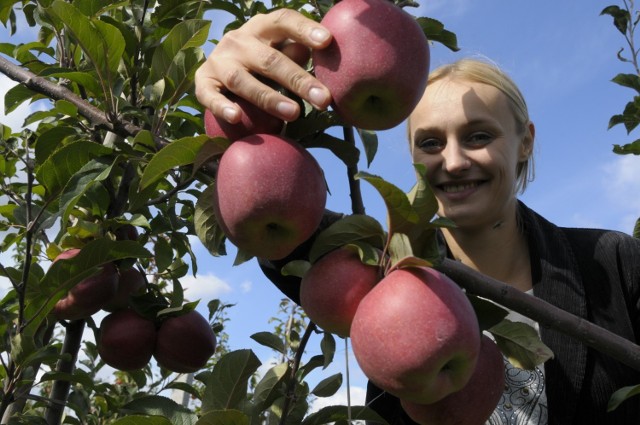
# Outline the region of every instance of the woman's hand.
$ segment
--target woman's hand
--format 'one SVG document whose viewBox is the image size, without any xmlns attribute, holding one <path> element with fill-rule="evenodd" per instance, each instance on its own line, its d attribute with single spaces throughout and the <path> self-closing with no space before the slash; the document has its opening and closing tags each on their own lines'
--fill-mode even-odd
<svg viewBox="0 0 640 425">
<path fill-rule="evenodd" d="M 326 29 L 314 21 L 291 9 L 282 9 L 269 13 L 254 16 L 240 28 L 226 33 L 206 61 L 197 71 L 195 77 L 195 93 L 200 103 L 211 111 L 214 115 L 231 123 L 237 123 L 240 118 L 240 109 L 224 95 L 227 90 L 248 100 L 269 113 L 286 121 L 293 121 L 300 115 L 300 108 L 298 104 L 261 81 L 258 77 L 262 76 L 276 83 L 304 99 L 319 109 L 325 109 L 331 102 L 329 90 L 301 66 L 308 61 L 311 49 L 320 49 L 328 46 L 332 37 Z"/>
</svg>

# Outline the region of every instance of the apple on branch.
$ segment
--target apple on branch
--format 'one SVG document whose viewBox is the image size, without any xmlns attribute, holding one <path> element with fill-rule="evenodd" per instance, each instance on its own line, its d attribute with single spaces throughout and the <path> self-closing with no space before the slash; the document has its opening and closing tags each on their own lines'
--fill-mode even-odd
<svg viewBox="0 0 640 425">
<path fill-rule="evenodd" d="M 392 270 L 362 299 L 354 317 L 351 329 L 352 348 L 357 361 L 364 374 L 380 388 L 401 399 L 422 404 L 433 403 L 462 388 L 467 384 L 475 368 L 480 347 L 480 329 L 474 309 L 461 288 L 445 275 L 427 267 L 412 267 Z"/>
<path fill-rule="evenodd" d="M 493 340 L 484 334 L 481 341 L 481 346 L 475 370 L 468 383 L 463 388 L 432 404 L 419 404 L 401 400 L 401 405 L 411 419 L 421 425 L 484 425 L 495 409 L 503 393 L 505 381 L 503 356 L 500 350 Z"/>
<path fill-rule="evenodd" d="M 270 260 L 282 259 L 313 234 L 322 220 L 325 206 L 327 189 L 323 171 L 313 156 L 297 142 L 277 135 L 260 134 L 238 139 L 229 146 L 220 159 L 214 193 L 214 213 L 222 231 L 233 244 L 248 254 Z"/>
<path fill-rule="evenodd" d="M 187 313 L 176 316 L 169 317 L 163 320 L 158 330 L 156 346 L 153 355 L 159 365 L 171 371 L 179 373 L 192 373 L 204 367 L 209 359 L 215 352 L 217 342 L 216 336 L 209 323 L 201 314 L 193 310 Z"/>
<path fill-rule="evenodd" d="M 103 265 L 100 271 L 96 274 L 81 281 L 71 288 L 66 295 L 56 303 L 52 311 L 53 315 L 60 320 L 75 320 L 87 318 L 97 312 L 115 296 L 118 283 L 118 271 L 116 267 L 113 263 L 108 263 Z M 63 252 L 57 256 L 54 262 L 63 259 L 67 259 L 75 257 L 81 250 L 73 248 Z"/>
<path fill-rule="evenodd" d="M 300 285 L 300 304 L 307 315 L 313 322 L 326 331 L 342 337 L 349 337 L 351 324 L 360 301 L 364 298 L 380 279 L 380 267 L 364 264 L 355 249 L 344 246 L 326 254 L 313 264 L 303 276 Z"/>
<path fill-rule="evenodd" d="M 110 314 L 102 320 L 97 341 L 97 349 L 104 362 L 118 370 L 129 371 L 139 369 L 145 366 L 149 363 L 155 349 L 157 333 L 154 322 L 140 315 L 131 309 L 123 309 Z"/>
<path fill-rule="evenodd" d="M 315 75 L 329 90 L 333 99 L 333 108 L 346 124 L 369 130 L 382 130 L 391 128 L 399 124 L 407 118 L 419 101 L 426 86 L 430 63 L 430 54 L 428 41 L 421 27 L 413 17 L 389 0 L 343 0 L 332 6 L 321 22 L 333 35 L 332 43 L 326 48 L 312 51 L 312 58 Z"/>
</svg>

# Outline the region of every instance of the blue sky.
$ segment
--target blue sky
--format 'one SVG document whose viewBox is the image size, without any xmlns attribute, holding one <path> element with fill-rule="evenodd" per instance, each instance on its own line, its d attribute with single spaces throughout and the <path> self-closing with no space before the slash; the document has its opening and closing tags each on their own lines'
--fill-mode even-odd
<svg viewBox="0 0 640 425">
<path fill-rule="evenodd" d="M 606 130 L 610 116 L 621 112 L 634 93 L 609 81 L 617 74 L 634 72 L 632 67 L 617 60 L 615 53 L 626 44 L 621 34 L 614 28 L 610 17 L 598 15 L 603 8 L 614 3 L 609 1 L 576 2 L 499 0 L 432 0 L 409 12 L 417 16 L 428 16 L 442 21 L 448 29 L 456 33 L 461 51 L 454 53 L 438 44 L 431 49 L 432 67 L 466 56 L 484 56 L 504 68 L 519 85 L 528 102 L 532 119 L 536 125 L 536 178 L 521 198 L 531 207 L 558 225 L 609 228 L 630 233 L 640 213 L 640 157 L 615 155 L 611 150 L 612 145 L 630 142 L 636 134 L 628 136 L 622 127 Z M 194 239 L 194 247 L 199 259 L 199 277 L 185 279 L 188 297 L 202 299 L 203 307 L 209 299 L 219 297 L 225 302 L 237 304 L 229 310 L 230 321 L 227 328 L 232 348 L 252 348 L 265 363 L 271 356 L 248 337 L 253 333 L 273 329 L 268 319 L 276 314 L 281 295 L 260 272 L 254 261 L 233 268 L 233 248 L 229 245 L 230 256 L 214 259 Z M 405 190 L 410 188 L 414 179 L 403 125 L 378 134 L 380 151 L 369 169 L 363 163 L 361 169 L 381 176 Z M 343 166 L 326 152 L 315 148 L 312 152 L 325 168 L 331 191 L 327 206 L 335 211 L 349 212 L 350 206 Z M 366 211 L 384 223 L 385 215 L 382 202 L 372 189 L 363 183 Z M 362 401 L 365 379 L 350 354 L 352 393 L 354 402 Z M 339 353 L 330 371 L 315 374 L 314 380 L 344 370 L 344 342 L 338 338 Z M 0 121 L 17 130 L 28 109 L 24 108 L 6 117 L 0 111 Z M 217 38 L 227 18 L 223 16 L 212 16 L 212 38 Z M 308 356 L 319 353 L 319 340 L 313 339 L 308 350 Z M 0 95 L 13 83 L 0 75 Z M 7 40 L 7 31 L 0 26 L 0 40 Z"/>
</svg>

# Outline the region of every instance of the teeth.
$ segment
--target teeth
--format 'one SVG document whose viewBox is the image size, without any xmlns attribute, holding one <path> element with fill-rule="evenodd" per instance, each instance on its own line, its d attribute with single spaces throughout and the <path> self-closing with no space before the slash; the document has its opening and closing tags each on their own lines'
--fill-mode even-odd
<svg viewBox="0 0 640 425">
<path fill-rule="evenodd" d="M 476 187 L 478 186 L 478 183 L 474 182 L 469 182 L 471 183 L 455 184 L 451 184 L 443 185 L 442 188 L 443 191 L 448 193 L 452 193 L 461 192 L 461 191 Z"/>
</svg>

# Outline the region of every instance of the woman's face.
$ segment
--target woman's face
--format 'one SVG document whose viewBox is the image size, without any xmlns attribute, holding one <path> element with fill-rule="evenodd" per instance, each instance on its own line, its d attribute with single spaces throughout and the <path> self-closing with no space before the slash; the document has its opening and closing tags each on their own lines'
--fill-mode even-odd
<svg viewBox="0 0 640 425">
<path fill-rule="evenodd" d="M 507 97 L 498 89 L 485 84 L 445 78 L 431 83 L 411 116 L 410 122 L 413 162 L 426 165 L 428 178 L 439 204 L 439 214 L 452 220 L 461 228 L 494 226 L 515 217 L 517 182 L 516 168 L 518 163 L 527 159 L 533 144 L 533 125 L 524 131 L 519 131 Z"/>
</svg>

